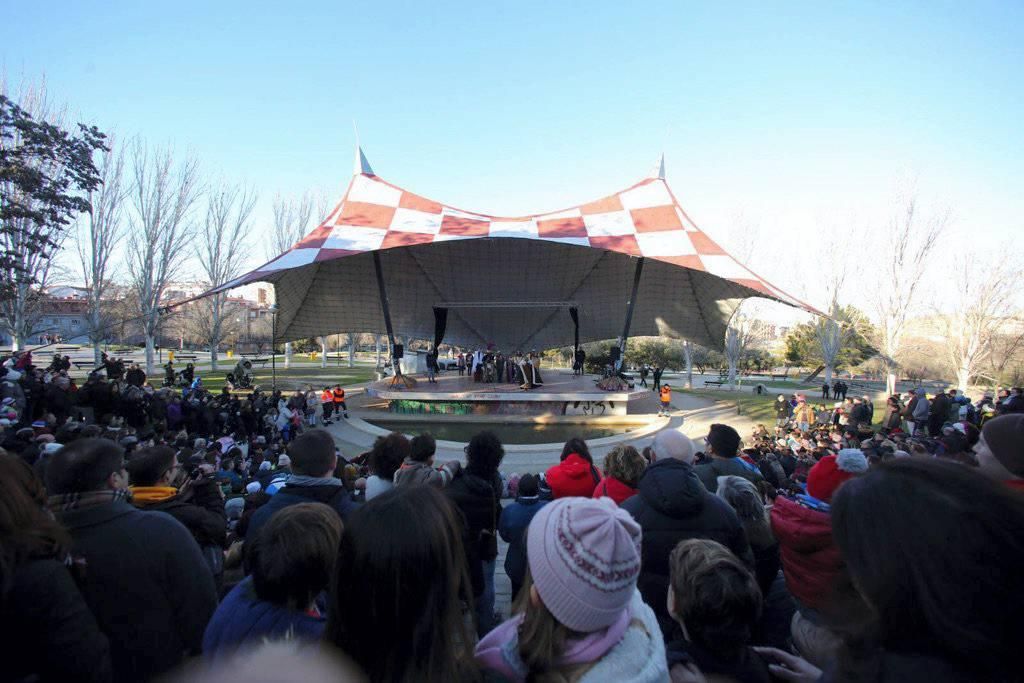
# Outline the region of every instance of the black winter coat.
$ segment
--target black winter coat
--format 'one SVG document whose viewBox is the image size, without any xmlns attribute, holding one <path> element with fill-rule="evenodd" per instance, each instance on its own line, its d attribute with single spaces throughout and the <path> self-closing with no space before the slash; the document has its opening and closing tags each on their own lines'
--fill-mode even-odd
<svg viewBox="0 0 1024 683">
<path fill-rule="evenodd" d="M 753 570 L 755 565 L 754 558 L 743 528 L 733 509 L 723 500 L 708 492 L 690 465 L 675 459 L 657 460 L 647 468 L 638 485 L 639 493 L 625 501 L 621 507 L 630 513 L 640 525 L 643 533 L 641 549 L 642 566 L 638 586 L 644 601 L 655 611 L 664 634 L 669 638 L 675 627 L 665 607 L 670 574 L 669 555 L 680 541 L 696 538 L 718 541 L 731 550 Z"/>
<path fill-rule="evenodd" d="M 125 501 L 60 512 L 58 518 L 72 535 L 72 555 L 86 562 L 80 590 L 102 630 L 109 637 L 114 681 L 138 682 L 151 679 L 181 664 L 186 655 L 200 653 L 204 630 L 217 605 L 217 596 L 213 576 L 195 541 L 185 527 L 166 513 L 140 511 Z"/>
<path fill-rule="evenodd" d="M 222 548 L 226 546 L 227 525 L 224 501 L 220 494 L 217 482 L 212 479 L 204 479 L 192 485 L 192 496 L 184 501 L 180 495 L 148 505 L 136 504 L 140 509 L 164 512 L 175 518 L 187 528 L 201 547 L 218 546 Z"/>
<path fill-rule="evenodd" d="M 110 646 L 65 566 L 53 558 L 29 560 L 15 569 L 1 609 L 6 626 L 6 634 L 0 643 L 5 680 L 70 681 L 109 681 L 111 676 Z"/>
<path fill-rule="evenodd" d="M 460 512 L 464 522 L 463 540 L 467 566 L 475 596 L 480 596 L 484 589 L 483 560 L 480 553 L 481 543 L 481 531 L 486 530 L 496 533 L 497 520 L 501 517 L 502 507 L 500 503 L 501 484 L 496 474 L 490 482 L 463 469 L 443 491 L 454 503 Z"/>
</svg>

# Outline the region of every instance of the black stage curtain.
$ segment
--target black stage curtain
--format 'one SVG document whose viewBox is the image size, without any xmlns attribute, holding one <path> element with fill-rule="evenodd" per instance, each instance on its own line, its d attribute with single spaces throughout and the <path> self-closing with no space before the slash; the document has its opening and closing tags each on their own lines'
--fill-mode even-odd
<svg viewBox="0 0 1024 683">
<path fill-rule="evenodd" d="M 433 310 L 435 322 L 434 339 L 434 350 L 437 352 L 445 334 L 448 314 L 448 308 L 434 307 Z"/>
<path fill-rule="evenodd" d="M 579 349 L 579 324 L 578 309 L 575 307 L 570 307 L 569 312 L 574 324 L 574 358 Z"/>
</svg>

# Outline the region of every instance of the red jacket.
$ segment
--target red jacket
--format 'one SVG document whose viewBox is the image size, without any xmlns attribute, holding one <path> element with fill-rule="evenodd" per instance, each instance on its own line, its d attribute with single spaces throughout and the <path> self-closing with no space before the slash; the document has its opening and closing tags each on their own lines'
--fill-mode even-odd
<svg viewBox="0 0 1024 683">
<path fill-rule="evenodd" d="M 573 497 L 592 497 L 594 488 L 600 480 L 601 474 L 593 465 L 578 454 L 573 453 L 560 463 L 548 469 L 545 474 L 545 481 L 552 491 L 552 498 Z"/>
<path fill-rule="evenodd" d="M 788 498 L 778 495 L 771 510 L 771 528 L 780 545 L 782 567 L 789 592 L 803 605 L 815 609 L 820 609 L 826 605 L 831 596 L 836 578 L 842 566 L 841 556 L 833 540 L 830 513 L 812 509 Z"/>
<path fill-rule="evenodd" d="M 638 489 L 630 487 L 621 481 L 609 476 L 605 476 L 598 485 L 594 488 L 592 498 L 610 497 L 617 505 L 621 505 L 627 499 L 638 493 Z"/>
</svg>

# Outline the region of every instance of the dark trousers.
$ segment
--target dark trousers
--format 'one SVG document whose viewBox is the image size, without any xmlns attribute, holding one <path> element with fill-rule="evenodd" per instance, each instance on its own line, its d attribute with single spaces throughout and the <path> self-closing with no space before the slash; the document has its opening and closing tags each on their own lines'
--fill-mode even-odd
<svg viewBox="0 0 1024 683">
<path fill-rule="evenodd" d="M 323 419 L 325 422 L 331 419 L 334 407 L 333 402 L 325 402 L 322 404 L 323 412 Z"/>
</svg>

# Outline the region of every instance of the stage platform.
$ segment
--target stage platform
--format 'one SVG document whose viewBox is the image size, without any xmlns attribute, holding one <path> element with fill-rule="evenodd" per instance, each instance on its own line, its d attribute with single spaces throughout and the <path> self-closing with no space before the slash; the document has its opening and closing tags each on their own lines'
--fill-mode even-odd
<svg viewBox="0 0 1024 683">
<path fill-rule="evenodd" d="M 412 414 L 495 415 L 530 415 L 545 414 L 556 415 L 607 416 L 628 414 L 630 402 L 637 402 L 650 395 L 650 391 L 644 388 L 620 391 L 604 391 L 595 386 L 599 377 L 593 375 L 577 376 L 567 370 L 561 371 L 541 368 L 544 384 L 530 390 L 522 390 L 516 383 L 476 383 L 470 377 L 449 373 L 439 377 L 436 384 L 428 383 L 424 376 L 416 375 L 416 387 L 391 386 L 391 377 L 368 385 L 365 391 L 371 396 L 387 401 L 390 412 Z"/>
</svg>

